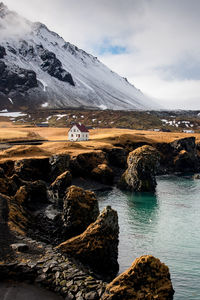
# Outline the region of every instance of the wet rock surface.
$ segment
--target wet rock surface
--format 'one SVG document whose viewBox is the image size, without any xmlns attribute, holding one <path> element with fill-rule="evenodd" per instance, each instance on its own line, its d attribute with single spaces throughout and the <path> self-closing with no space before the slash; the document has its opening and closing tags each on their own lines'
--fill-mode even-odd
<svg viewBox="0 0 200 300">
<path fill-rule="evenodd" d="M 156 180 L 155 175 L 158 168 L 159 162 L 159 155 L 158 151 L 154 148 L 150 146 L 145 145 L 129 153 L 127 161 L 128 167 L 124 173 L 119 183 L 120 188 L 138 192 L 154 192 L 156 187 Z"/>
<path fill-rule="evenodd" d="M 66 299 L 81 299 L 85 300 L 90 299 L 100 299 L 105 290 L 106 283 L 101 280 L 96 278 L 95 274 L 91 271 L 75 261 L 60 253 L 49 245 L 44 244 L 28 238 L 23 237 L 19 237 L 19 240 L 29 246 L 29 250 L 25 253 L 16 252 L 17 257 L 17 261 L 6 264 L 0 264 L 0 280 L 5 279 L 3 280 L 9 279 L 21 281 L 25 280 L 32 284 L 36 283 L 61 295 Z"/>
<path fill-rule="evenodd" d="M 118 255 L 118 241 L 119 229 L 117 212 L 113 210 L 108 205 L 101 213 L 98 217 L 96 221 L 90 225 L 81 235 L 74 237 L 59 245 L 57 248 L 66 254 L 71 255 L 75 258 L 88 265 L 94 270 L 98 273 L 103 274 L 104 277 L 109 277 L 111 278 L 117 274 L 119 266 L 117 261 Z"/>
<path fill-rule="evenodd" d="M 164 264 L 160 262 L 160 260 L 152 256 L 145 255 L 140 257 L 135 260 L 130 268 L 123 273 L 117 277 L 106 287 L 106 291 L 101 300 L 109 300 L 111 299 L 116 300 L 127 299 L 125 300 L 140 299 L 147 299 L 172 300 L 174 292 L 171 281 L 168 267 Z"/>
<path fill-rule="evenodd" d="M 63 200 L 63 212 L 62 217 L 64 228 L 65 236 L 70 237 L 75 236 L 83 232 L 91 223 L 95 221 L 99 213 L 98 202 L 94 193 L 75 186 L 72 186 L 68 188 L 66 195 Z"/>
</svg>

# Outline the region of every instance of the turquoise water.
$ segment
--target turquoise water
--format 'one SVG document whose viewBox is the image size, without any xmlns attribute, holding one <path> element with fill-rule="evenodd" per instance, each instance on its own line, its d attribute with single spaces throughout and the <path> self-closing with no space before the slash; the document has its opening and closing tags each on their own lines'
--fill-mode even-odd
<svg viewBox="0 0 200 300">
<path fill-rule="evenodd" d="M 149 194 L 138 194 L 124 193 L 115 188 L 111 191 L 99 195 L 99 205 L 101 209 L 107 205 L 111 205 L 118 212 L 120 229 L 119 258 L 120 272 L 122 272 L 130 266 L 136 257 L 146 254 L 150 254 L 156 256 L 169 267 L 175 293 L 174 300 L 185 300 L 200 299 L 200 180 L 193 180 L 192 177 L 163 176 L 157 178 L 157 187 L 155 195 Z"/>
</svg>

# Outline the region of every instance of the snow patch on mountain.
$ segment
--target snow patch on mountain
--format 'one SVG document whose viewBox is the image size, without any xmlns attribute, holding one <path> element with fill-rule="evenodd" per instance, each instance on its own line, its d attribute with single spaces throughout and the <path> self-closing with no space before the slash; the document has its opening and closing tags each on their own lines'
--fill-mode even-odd
<svg viewBox="0 0 200 300">
<path fill-rule="evenodd" d="M 22 76 L 16 79 L 17 83 L 10 92 L 5 89 L 7 94 L 1 95 L 6 103 L 5 97 L 13 100 L 14 105 L 33 106 L 37 108 L 39 106 L 51 108 L 72 107 L 82 107 L 119 110 L 131 110 L 138 109 L 142 110 L 151 109 L 159 109 L 159 106 L 133 86 L 124 78 L 112 71 L 102 63 L 98 59 L 73 45 L 65 41 L 57 34 L 49 30 L 45 25 L 38 22 L 33 23 L 21 17 L 14 12 L 9 11 L 7 7 L 1 3 L 0 6 L 0 35 L 1 39 L 0 46 L 5 47 L 6 53 L 2 59 L 8 69 L 14 72 L 21 72 Z M 30 70 L 36 74 L 37 84 L 29 80 L 29 74 L 23 70 Z M 18 83 L 24 80 L 24 84 L 20 87 Z M 22 88 L 26 85 L 26 89 Z"/>
</svg>

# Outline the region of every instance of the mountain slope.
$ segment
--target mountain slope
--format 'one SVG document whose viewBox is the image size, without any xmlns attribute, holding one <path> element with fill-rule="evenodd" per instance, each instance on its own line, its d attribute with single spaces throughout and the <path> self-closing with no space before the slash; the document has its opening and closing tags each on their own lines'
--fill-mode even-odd
<svg viewBox="0 0 200 300">
<path fill-rule="evenodd" d="M 150 99 L 145 96 L 125 79 L 113 72 L 103 64 L 95 57 L 69 43 L 64 41 L 60 36 L 50 30 L 43 24 L 30 22 L 10 10 L 2 3 L 0 3 L 0 109 L 15 109 L 38 108 L 45 107 L 50 108 L 82 107 L 120 110 L 143 109 L 158 109 L 158 106 Z"/>
</svg>

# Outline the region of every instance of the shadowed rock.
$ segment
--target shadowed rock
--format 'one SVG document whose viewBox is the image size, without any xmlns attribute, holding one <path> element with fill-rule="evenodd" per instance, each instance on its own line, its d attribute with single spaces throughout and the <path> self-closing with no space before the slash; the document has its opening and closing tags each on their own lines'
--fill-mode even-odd
<svg viewBox="0 0 200 300">
<path fill-rule="evenodd" d="M 127 161 L 128 165 L 127 169 L 122 176 L 119 186 L 120 188 L 134 191 L 143 192 L 151 192 L 155 191 L 156 183 L 155 172 L 158 167 L 159 163 L 159 154 L 157 150 L 151 146 L 145 145 L 131 152 L 128 157 Z"/>
<path fill-rule="evenodd" d="M 104 294 L 101 299 L 104 300 L 120 300 L 124 299 L 129 300 L 145 300 L 143 299 L 151 300 L 155 299 L 164 300 L 172 300 L 174 292 L 171 281 L 168 267 L 164 264 L 160 262 L 160 260 L 152 256 L 145 255 L 140 257 L 135 260 L 130 268 L 116 278 L 108 285 Z"/>
<path fill-rule="evenodd" d="M 47 190 L 47 188 L 45 182 L 44 182 L 40 180 L 34 182 L 28 183 L 26 183 L 26 185 L 20 187 L 15 196 L 15 201 L 19 204 L 26 208 L 33 210 L 38 210 L 36 209 L 41 208 L 41 204 L 48 203 Z"/>
<path fill-rule="evenodd" d="M 175 171 L 180 172 L 197 172 L 199 169 L 199 165 L 195 141 L 195 137 L 187 137 L 189 138 L 185 138 L 177 140 L 171 143 L 172 149 L 173 147 L 174 157 L 174 165 Z"/>
<path fill-rule="evenodd" d="M 98 181 L 105 184 L 112 184 L 114 175 L 112 169 L 106 164 L 101 164 L 92 170 L 92 177 Z"/>
<path fill-rule="evenodd" d="M 53 198 L 56 199 L 60 199 L 64 197 L 67 187 L 69 187 L 71 183 L 72 179 L 71 173 L 68 171 L 65 172 L 57 177 L 54 182 L 50 185 L 50 194 L 52 194 Z"/>
<path fill-rule="evenodd" d="M 30 158 L 32 159 L 23 159 L 15 162 L 14 168 L 17 175 L 18 173 L 19 177 L 27 181 L 38 180 L 43 180 L 45 181 L 49 179 L 50 168 L 49 164 L 49 160 L 48 158 L 40 159 L 36 159 Z"/>
<path fill-rule="evenodd" d="M 66 154 L 62 154 L 58 155 L 53 155 L 53 156 L 49 158 L 49 161 L 51 173 L 52 182 L 54 180 L 60 175 L 69 169 L 70 159 L 70 155 Z"/>
<path fill-rule="evenodd" d="M 72 238 L 61 244 L 57 248 L 63 252 L 76 258 L 83 263 L 88 265 L 96 272 L 106 276 L 112 277 L 116 275 L 118 271 L 118 264 L 117 260 L 118 256 L 118 241 L 119 229 L 117 212 L 112 209 L 108 205 L 101 213 L 95 222 L 90 225 L 83 233 L 76 237 Z"/>
<path fill-rule="evenodd" d="M 66 236 L 71 237 L 79 234 L 83 232 L 91 223 L 95 221 L 99 213 L 99 209 L 97 200 L 94 193 L 90 191 L 85 191 L 84 189 L 74 186 L 68 187 L 68 189 L 65 197 L 63 201 L 63 217 L 62 217 L 64 225 L 64 231 L 66 232 Z"/>
</svg>

